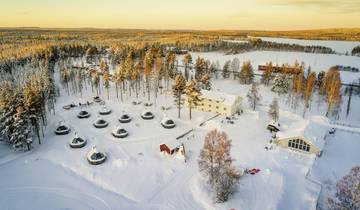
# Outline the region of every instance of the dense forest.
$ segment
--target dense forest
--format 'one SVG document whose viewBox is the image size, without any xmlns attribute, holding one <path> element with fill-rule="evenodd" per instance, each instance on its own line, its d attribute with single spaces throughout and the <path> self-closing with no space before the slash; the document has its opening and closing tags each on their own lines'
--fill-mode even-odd
<svg viewBox="0 0 360 210">
<path fill-rule="evenodd" d="M 360 28 L 345 28 L 341 29 L 329 29 L 307 30 L 285 31 L 257 31 L 249 32 L 249 35 L 254 36 L 272 37 L 291 38 L 300 39 L 323 40 L 339 40 L 356 41 L 360 41 Z"/>
<path fill-rule="evenodd" d="M 332 49 L 319 46 L 306 46 L 285 44 L 262 41 L 258 39 L 250 39 L 246 37 L 256 32 L 244 31 L 191 31 L 153 30 L 131 30 L 109 29 L 56 29 L 26 28 L 8 29 L 4 28 L 0 30 L 0 69 L 7 71 L 11 71 L 12 65 L 23 64 L 29 61 L 44 58 L 51 60 L 68 56 L 80 56 L 84 55 L 89 46 L 97 47 L 99 53 L 104 53 L 104 48 L 109 48 L 120 57 L 127 53 L 130 48 L 136 50 L 155 46 L 165 48 L 171 47 L 175 50 L 206 51 L 223 50 L 233 53 L 256 50 L 271 50 L 296 51 L 318 53 L 334 53 Z M 225 40 L 241 40 L 246 42 L 228 42 Z"/>
</svg>

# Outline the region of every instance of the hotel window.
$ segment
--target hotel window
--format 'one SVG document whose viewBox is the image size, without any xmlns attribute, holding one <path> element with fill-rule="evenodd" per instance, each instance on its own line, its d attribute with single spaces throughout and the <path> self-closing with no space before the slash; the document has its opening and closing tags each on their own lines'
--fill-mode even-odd
<svg viewBox="0 0 360 210">
<path fill-rule="evenodd" d="M 219 109 L 219 106 L 216 106 L 216 109 Z"/>
<path fill-rule="evenodd" d="M 310 151 L 310 144 L 307 143 L 301 139 L 292 139 L 294 140 L 289 140 L 288 143 L 288 147 L 289 147 L 300 150 L 308 152 Z"/>
</svg>

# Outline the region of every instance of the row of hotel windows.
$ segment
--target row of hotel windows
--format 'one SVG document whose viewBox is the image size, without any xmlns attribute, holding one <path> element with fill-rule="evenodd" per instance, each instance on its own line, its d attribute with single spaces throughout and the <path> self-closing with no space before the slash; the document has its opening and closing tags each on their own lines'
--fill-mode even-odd
<svg viewBox="0 0 360 210">
<path fill-rule="evenodd" d="M 200 109 L 203 111 L 206 111 L 205 108 Z M 220 114 L 220 111 L 216 111 L 217 114 Z M 212 110 L 207 110 L 207 112 L 212 112 Z"/>
<path fill-rule="evenodd" d="M 217 109 L 219 109 L 219 106 L 214 107 Z M 225 107 L 222 109 L 227 110 L 227 108 Z M 203 103 L 200 105 L 204 106 L 204 103 Z M 211 105 L 207 105 L 209 106 L 210 109 L 211 107 Z"/>
<path fill-rule="evenodd" d="M 215 101 L 216 103 L 220 103 L 220 101 L 216 100 Z M 212 102 L 212 99 L 208 99 L 208 101 Z"/>
<path fill-rule="evenodd" d="M 302 150 L 308 152 L 310 151 L 310 145 L 308 144 L 304 141 L 300 139 L 292 139 L 294 140 L 289 140 L 288 143 L 288 147 L 290 147 L 295 149 Z"/>
</svg>

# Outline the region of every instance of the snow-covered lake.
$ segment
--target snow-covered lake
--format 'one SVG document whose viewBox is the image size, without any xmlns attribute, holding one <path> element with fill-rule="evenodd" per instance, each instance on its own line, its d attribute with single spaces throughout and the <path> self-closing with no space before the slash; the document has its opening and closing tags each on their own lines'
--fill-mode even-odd
<svg viewBox="0 0 360 210">
<path fill-rule="evenodd" d="M 350 54 L 353 48 L 360 45 L 360 42 L 352 41 L 344 41 L 314 40 L 305 40 L 295 39 L 283 38 L 263 37 L 258 37 L 265 41 L 277 42 L 278 43 L 297 44 L 307 46 L 315 45 L 327 47 L 331 48 L 337 52 L 337 53 L 341 53 L 344 54 L 347 52 Z"/>
<path fill-rule="evenodd" d="M 205 52 L 207 53 L 199 52 L 191 52 L 194 62 L 197 57 L 202 57 L 209 60 L 213 62 L 219 61 L 219 63 L 222 67 L 226 61 L 234 59 L 236 56 L 240 61 L 241 63 L 245 61 L 251 61 L 252 65 L 256 70 L 258 65 L 262 65 L 268 62 L 272 61 L 273 65 L 292 64 L 296 61 L 300 63 L 304 62 L 306 69 L 309 65 L 313 71 L 319 72 L 323 70 L 327 70 L 331 67 L 335 65 L 351 66 L 353 67 L 360 68 L 360 57 L 331 54 L 320 54 L 297 52 L 289 52 L 267 51 L 253 51 L 239 54 L 231 55 L 227 55 L 222 52 Z M 350 83 L 360 78 L 360 73 L 348 72 L 341 71 L 341 78 L 343 82 Z M 181 61 L 181 57 L 179 57 L 179 61 Z"/>
</svg>

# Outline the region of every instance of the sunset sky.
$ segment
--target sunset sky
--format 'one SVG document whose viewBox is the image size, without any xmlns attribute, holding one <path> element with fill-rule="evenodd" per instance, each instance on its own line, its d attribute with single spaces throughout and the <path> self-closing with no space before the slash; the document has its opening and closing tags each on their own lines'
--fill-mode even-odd
<svg viewBox="0 0 360 210">
<path fill-rule="evenodd" d="M 0 27 L 51 27 L 72 28 L 85 27 L 108 28 L 132 28 L 155 29 L 248 29 L 271 30 L 282 30 L 349 27 L 360 27 L 360 0 L 0 0 Z"/>
</svg>

